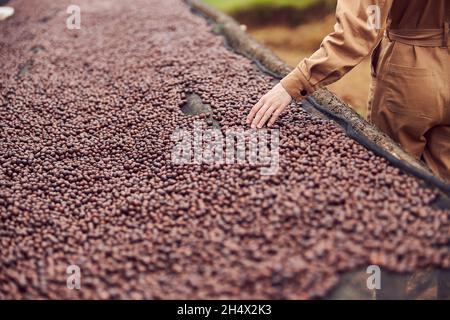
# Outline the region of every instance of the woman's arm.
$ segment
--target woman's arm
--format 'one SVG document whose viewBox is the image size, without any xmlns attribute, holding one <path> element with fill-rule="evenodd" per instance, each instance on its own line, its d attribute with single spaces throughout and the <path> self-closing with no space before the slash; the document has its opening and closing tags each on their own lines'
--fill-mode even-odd
<svg viewBox="0 0 450 320">
<path fill-rule="evenodd" d="M 393 0 L 338 0 L 336 12 L 336 22 L 333 32 L 325 37 L 320 47 L 312 56 L 301 61 L 299 65 L 277 85 L 265 95 L 258 102 L 252 109 L 247 118 L 247 123 L 251 124 L 253 128 L 262 128 L 268 120 L 270 127 L 294 98 L 298 103 L 306 96 L 320 88 L 338 80 L 369 55 L 381 39 L 383 32 Z M 375 25 L 378 20 L 380 25 Z M 378 14 L 379 18 L 374 15 Z"/>
</svg>

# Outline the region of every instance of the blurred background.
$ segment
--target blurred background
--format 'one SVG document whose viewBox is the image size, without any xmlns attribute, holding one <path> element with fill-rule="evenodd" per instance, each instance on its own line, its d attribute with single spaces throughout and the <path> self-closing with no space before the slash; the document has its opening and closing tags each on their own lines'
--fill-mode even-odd
<svg viewBox="0 0 450 320">
<path fill-rule="evenodd" d="M 283 60 L 292 67 L 296 66 L 303 58 L 308 56 L 318 49 L 323 38 L 332 31 L 335 23 L 335 16 L 336 0 L 202 0 L 205 2 L 225 12 L 247 27 L 247 31 L 260 42 L 271 49 Z M 365 117 L 370 81 L 370 63 L 368 57 L 358 66 L 338 82 L 327 87 L 333 92 L 349 104 L 360 114 Z"/>
</svg>

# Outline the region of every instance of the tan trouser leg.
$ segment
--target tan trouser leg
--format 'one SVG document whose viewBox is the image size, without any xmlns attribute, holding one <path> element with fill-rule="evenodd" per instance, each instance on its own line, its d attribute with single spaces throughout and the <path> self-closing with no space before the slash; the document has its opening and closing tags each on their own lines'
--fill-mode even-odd
<svg viewBox="0 0 450 320">
<path fill-rule="evenodd" d="M 434 172 L 450 181 L 450 124 L 449 81 L 450 61 L 447 49 L 435 47 L 415 47 L 384 39 L 380 50 L 380 54 L 375 65 L 376 70 L 371 88 L 371 93 L 369 109 L 369 119 L 383 131 L 400 144 L 409 152 L 419 158 L 422 157 Z"/>
<path fill-rule="evenodd" d="M 450 126 L 438 126 L 429 130 L 426 134 L 427 144 L 423 156 L 425 161 L 434 173 L 435 172 L 443 178 L 448 181 L 450 181 Z"/>
</svg>

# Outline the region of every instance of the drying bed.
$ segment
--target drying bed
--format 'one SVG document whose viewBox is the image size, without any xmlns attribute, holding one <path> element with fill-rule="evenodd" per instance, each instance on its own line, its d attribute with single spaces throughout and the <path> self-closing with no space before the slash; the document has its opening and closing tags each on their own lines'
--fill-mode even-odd
<svg viewBox="0 0 450 320">
<path fill-rule="evenodd" d="M 332 122 L 312 116 L 297 108 L 291 108 L 274 127 L 280 132 L 280 167 L 276 175 L 261 175 L 260 166 L 247 164 L 177 164 L 172 161 L 173 133 L 180 129 L 191 130 L 197 121 L 223 129 L 246 128 L 245 117 L 258 98 L 273 86 L 274 79 L 260 71 L 252 61 L 227 49 L 221 36 L 215 35 L 205 19 L 192 13 L 185 3 L 173 0 L 161 1 L 78 1 L 81 11 L 81 30 L 66 28 L 68 2 L 44 0 L 12 1 L 17 11 L 14 17 L 0 24 L 0 298 L 273 298 L 304 299 L 324 296 L 338 281 L 341 273 L 372 264 L 397 272 L 409 272 L 426 266 L 450 268 L 450 211 L 430 207 L 438 195 L 346 136 L 344 131 Z M 66 287 L 67 268 L 75 264 L 81 269 L 81 290 L 71 290 Z M 182 112 L 191 96 L 200 101 L 211 113 L 188 116 Z"/>
</svg>

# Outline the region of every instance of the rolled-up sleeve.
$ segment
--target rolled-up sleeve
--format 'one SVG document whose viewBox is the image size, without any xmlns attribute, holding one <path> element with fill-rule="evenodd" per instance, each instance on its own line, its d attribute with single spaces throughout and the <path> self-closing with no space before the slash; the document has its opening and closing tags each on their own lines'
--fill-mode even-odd
<svg viewBox="0 0 450 320">
<path fill-rule="evenodd" d="M 384 31 L 393 0 L 338 0 L 336 12 L 336 18 L 337 22 L 334 27 L 334 31 L 325 37 L 319 49 L 308 58 L 302 60 L 296 68 L 281 81 L 282 85 L 295 100 L 300 101 L 304 95 L 312 93 L 322 87 L 330 84 L 338 80 L 369 55 L 379 42 Z"/>
</svg>

